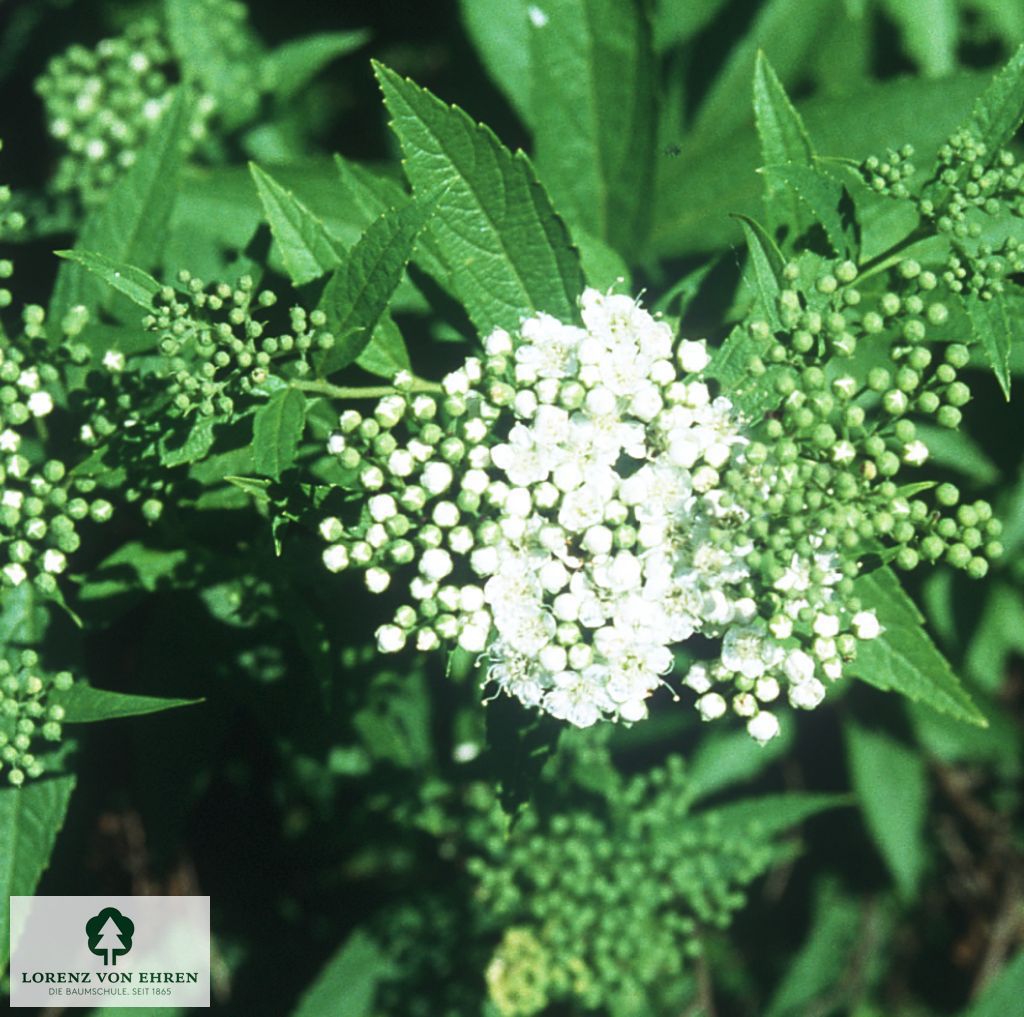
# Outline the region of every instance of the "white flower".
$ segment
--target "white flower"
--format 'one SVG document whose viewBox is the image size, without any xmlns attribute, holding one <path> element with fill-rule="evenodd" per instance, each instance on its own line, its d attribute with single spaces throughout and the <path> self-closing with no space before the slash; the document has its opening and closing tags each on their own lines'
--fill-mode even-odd
<svg viewBox="0 0 1024 1017">
<path fill-rule="evenodd" d="M 697 341 L 683 340 L 680 344 L 678 351 L 678 360 L 683 370 L 689 373 L 698 373 L 706 368 L 711 361 L 704 341 Z"/>
<path fill-rule="evenodd" d="M 453 481 L 454 475 L 451 466 L 445 462 L 435 461 L 427 464 L 423 469 L 421 483 L 424 489 L 431 495 L 439 495 L 448 490 Z"/>
<path fill-rule="evenodd" d="M 349 564 L 349 554 L 347 548 L 341 544 L 336 544 L 325 549 L 322 556 L 324 564 L 328 570 L 335 573 L 345 570 Z"/>
<path fill-rule="evenodd" d="M 760 743 L 764 744 L 776 737 L 780 732 L 779 722 L 775 715 L 767 711 L 761 711 L 747 722 L 747 730 L 751 737 Z"/>
<path fill-rule="evenodd" d="M 453 564 L 450 554 L 442 548 L 431 548 L 424 552 L 420 559 L 419 570 L 423 576 L 429 580 L 438 581 L 449 575 L 453 569 Z"/>
<path fill-rule="evenodd" d="M 824 699 L 826 693 L 825 686 L 818 680 L 813 677 L 791 685 L 788 691 L 788 700 L 793 707 L 808 710 L 816 708 Z"/>
<path fill-rule="evenodd" d="M 387 624 L 379 627 L 376 631 L 377 646 L 381 653 L 398 653 L 404 648 L 406 641 L 406 634 L 399 626 L 392 624 Z"/>
<path fill-rule="evenodd" d="M 885 630 L 878 621 L 876 614 L 873 610 L 863 610 L 853 616 L 852 623 L 857 638 L 867 640 L 876 638 Z"/>
<path fill-rule="evenodd" d="M 102 361 L 103 366 L 113 373 L 121 372 L 125 369 L 126 359 L 123 352 L 111 349 L 104 354 Z"/>
<path fill-rule="evenodd" d="M 381 593 L 385 591 L 390 584 L 390 576 L 388 572 L 381 568 L 377 567 L 368 568 L 364 576 L 366 585 L 369 591 L 373 593 Z"/>
<path fill-rule="evenodd" d="M 725 699 L 717 693 L 710 692 L 701 696 L 697 702 L 697 708 L 701 715 L 703 720 L 708 721 L 720 718 L 726 713 L 727 707 Z"/>
<path fill-rule="evenodd" d="M 50 394 L 44 391 L 36 391 L 29 396 L 26 402 L 27 408 L 32 415 L 36 417 L 40 417 L 48 415 L 54 409 L 54 403 Z"/>
</svg>

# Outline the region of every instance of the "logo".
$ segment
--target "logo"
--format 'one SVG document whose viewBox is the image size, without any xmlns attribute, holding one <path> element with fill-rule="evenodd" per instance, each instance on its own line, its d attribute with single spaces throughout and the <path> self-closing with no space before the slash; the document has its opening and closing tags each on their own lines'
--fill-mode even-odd
<svg viewBox="0 0 1024 1017">
<path fill-rule="evenodd" d="M 106 907 L 86 923 L 85 928 L 90 952 L 103 957 L 105 966 L 110 965 L 116 966 L 117 958 L 126 954 L 131 950 L 135 926 L 132 920 L 113 907 Z"/>
</svg>

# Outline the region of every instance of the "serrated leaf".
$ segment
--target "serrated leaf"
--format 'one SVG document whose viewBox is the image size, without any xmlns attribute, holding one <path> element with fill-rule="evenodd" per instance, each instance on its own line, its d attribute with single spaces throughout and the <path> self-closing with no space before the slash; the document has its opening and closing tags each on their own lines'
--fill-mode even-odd
<svg viewBox="0 0 1024 1017">
<path fill-rule="evenodd" d="M 300 439 L 305 425 L 306 397 L 294 388 L 286 388 L 279 391 L 255 413 L 253 425 L 252 461 L 255 472 L 278 480 L 281 473 L 292 465 L 296 456 Z"/>
<path fill-rule="evenodd" d="M 854 253 L 854 241 L 847 228 L 839 209 L 843 194 L 842 185 L 813 166 L 787 164 L 766 166 L 763 170 L 765 177 L 773 182 L 773 186 L 780 186 L 794 194 L 810 214 L 812 219 L 821 225 L 834 251 L 841 256 L 847 256 Z"/>
<path fill-rule="evenodd" d="M 290 191 L 278 184 L 273 178 L 254 163 L 250 163 L 250 170 L 272 232 L 289 275 L 295 285 L 302 285 L 320 277 L 335 268 L 341 260 L 338 246 L 332 238 L 321 220 L 315 215 Z"/>
<path fill-rule="evenodd" d="M 733 329 L 724 342 L 714 353 L 706 373 L 719 381 L 733 403 L 743 414 L 754 419 L 777 406 L 781 399 L 774 386 L 775 379 L 780 370 L 777 366 L 769 366 L 765 373 L 759 376 L 753 374 L 750 369 L 751 359 L 765 353 L 770 341 L 755 338 L 747 328 L 740 326 Z"/>
<path fill-rule="evenodd" d="M 1009 363 L 1015 329 L 1015 322 L 1006 301 L 1002 295 L 997 295 L 989 300 L 983 300 L 976 296 L 969 297 L 965 303 L 973 334 L 982 345 L 987 359 L 998 381 L 1006 399 L 1010 399 L 1011 377 Z"/>
<path fill-rule="evenodd" d="M 760 215 L 764 180 L 755 170 L 764 164 L 754 126 L 739 125 L 727 135 L 709 134 L 689 140 L 679 157 L 658 159 L 657 198 L 650 242 L 657 253 L 665 257 L 726 247 L 740 236 L 738 224 L 728 216 L 736 211 L 754 216 Z M 983 79 L 979 75 L 963 74 L 940 82 L 912 79 L 862 86 L 850 97 L 823 96 L 795 104 L 818 149 L 832 156 L 860 159 L 878 150 L 879 145 L 911 143 L 921 153 L 933 152 L 966 117 Z M 749 108 L 750 72 L 743 80 L 743 95 L 737 98 L 743 111 Z M 785 79 L 773 49 L 768 49 L 777 72 Z M 912 229 L 916 221 L 912 215 L 904 233 Z"/>
<path fill-rule="evenodd" d="M 564 223 L 555 213 L 525 154 L 508 152 L 489 129 L 474 123 L 463 111 L 447 104 L 380 64 L 374 66 L 406 158 L 405 169 L 417 195 L 448 187 L 430 227 L 451 270 L 453 285 L 481 335 L 487 335 L 496 327 L 517 330 L 523 317 L 542 310 L 566 322 L 578 319 L 577 301 L 584 285 L 578 257 Z"/>
<path fill-rule="evenodd" d="M 418 236 L 436 209 L 437 197 L 412 202 L 395 212 L 385 213 L 372 223 L 328 282 L 319 305 L 327 316 L 327 325 L 335 338 L 335 345 L 323 355 L 319 366 L 321 373 L 328 375 L 352 363 L 365 349 L 380 318 L 384 313 L 411 256 Z"/>
<path fill-rule="evenodd" d="M 985 145 L 989 159 L 993 159 L 998 151 L 1010 142 L 1024 119 L 1024 46 L 1021 46 L 980 96 L 974 106 L 968 126 L 977 139 Z"/>
<path fill-rule="evenodd" d="M 987 722 L 953 672 L 950 665 L 923 628 L 924 619 L 891 570 L 885 566 L 855 580 L 855 594 L 867 608 L 874 608 L 885 631 L 877 638 L 859 642 L 856 660 L 849 667 L 850 673 L 881 690 L 894 691 L 963 721 L 985 727 Z"/>
<path fill-rule="evenodd" d="M 190 115 L 190 101 L 182 88 L 141 149 L 135 163 L 112 187 L 104 204 L 87 219 L 77 239 L 74 251 L 87 251 L 121 264 L 134 265 L 151 264 L 155 252 L 160 251 L 175 199 Z M 65 262 L 59 269 L 48 313 L 51 320 L 60 321 L 71 307 L 80 304 L 92 309 L 99 305 L 109 291 L 102 281 L 77 263 Z"/>
<path fill-rule="evenodd" d="M 153 299 L 162 287 L 160 283 L 150 275 L 135 266 L 121 263 L 96 252 L 76 249 L 53 252 L 58 256 L 74 262 L 78 264 L 126 296 L 139 306 L 148 310 L 152 309 Z"/>
<path fill-rule="evenodd" d="M 323 32 L 288 41 L 278 46 L 264 58 L 261 70 L 263 87 L 284 101 L 296 95 L 322 70 L 333 61 L 358 49 L 368 41 L 370 34 L 366 29 L 347 32 Z"/>
<path fill-rule="evenodd" d="M 900 28 L 906 50 L 925 76 L 938 77 L 951 73 L 957 66 L 958 23 L 959 13 L 956 0 L 883 0 L 885 8 Z"/>
<path fill-rule="evenodd" d="M 193 419 L 189 430 L 180 445 L 173 445 L 167 440 L 169 436 L 165 435 L 159 443 L 159 454 L 161 465 L 169 468 L 194 463 L 205 457 L 213 446 L 214 440 L 214 426 L 218 421 L 216 417 L 200 416 Z"/>
<path fill-rule="evenodd" d="M 868 729 L 848 720 L 845 731 L 852 786 L 859 800 L 871 835 L 893 877 L 901 897 L 907 902 L 913 899 L 926 862 L 925 825 L 928 791 L 926 765 L 919 752 L 881 731 Z"/>
<path fill-rule="evenodd" d="M 361 930 L 356 930 L 328 961 L 314 982 L 306 991 L 290 1017 L 370 1017 L 378 983 L 393 973 L 392 962 L 371 937 Z"/>
<path fill-rule="evenodd" d="M 783 264 L 781 255 L 771 238 L 760 224 L 746 216 L 739 216 L 740 222 L 746 239 L 760 311 L 766 316 L 773 332 L 783 331 L 777 301 L 782 289 L 781 275 Z"/>
<path fill-rule="evenodd" d="M 790 164 L 813 167 L 814 151 L 802 119 L 790 100 L 781 82 L 762 51 L 758 51 L 755 63 L 753 90 L 753 106 L 764 166 Z M 769 221 L 774 228 L 788 223 L 793 234 L 802 233 L 801 222 L 802 217 L 799 201 L 790 189 L 770 175 L 765 174 L 765 210 Z"/>
<path fill-rule="evenodd" d="M 460 12 L 463 24 L 476 50 L 494 81 L 526 124 L 531 124 L 531 112 L 529 16 L 530 0 L 460 0 Z"/>
<path fill-rule="evenodd" d="M 400 370 L 407 370 L 411 368 L 411 363 L 406 345 L 400 331 L 390 315 L 385 312 L 375 328 L 370 342 L 356 359 L 357 366 L 373 374 L 390 379 Z"/>
<path fill-rule="evenodd" d="M 203 699 L 179 699 L 119 693 L 95 688 L 83 682 L 77 682 L 68 690 L 50 692 L 50 702 L 65 709 L 64 723 L 89 723 L 154 713 L 169 709 L 202 703 Z"/>
<path fill-rule="evenodd" d="M 123 545 L 105 559 L 89 573 L 87 580 L 80 590 L 79 597 L 82 601 L 92 601 L 138 589 L 154 592 L 164 580 L 169 580 L 179 566 L 187 561 L 189 553 L 180 548 L 169 550 L 148 547 L 135 540 Z"/>
<path fill-rule="evenodd" d="M 638 0 L 543 0 L 543 17 L 530 18 L 534 94 L 531 103 L 536 163 L 557 207 L 573 222 L 621 251 L 630 251 L 641 240 L 648 220 L 655 141 L 655 71 L 649 22 Z"/>
<path fill-rule="evenodd" d="M 0 790 L 0 896 L 8 903 L 11 896 L 31 896 L 48 864 L 58 834 L 64 823 L 70 798 L 75 786 L 75 776 L 67 775 L 33 780 L 18 788 L 8 786 Z M 0 910 L 0 972 L 7 966 L 10 941 L 10 908 L 6 902 Z"/>
</svg>

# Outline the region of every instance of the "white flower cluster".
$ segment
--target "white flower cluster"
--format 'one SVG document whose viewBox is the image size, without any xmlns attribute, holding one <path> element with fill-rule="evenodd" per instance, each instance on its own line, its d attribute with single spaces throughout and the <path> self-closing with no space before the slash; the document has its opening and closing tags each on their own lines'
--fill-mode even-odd
<svg viewBox="0 0 1024 1017">
<path fill-rule="evenodd" d="M 376 633 L 381 651 L 398 651 L 412 636 L 419 649 L 432 649 L 444 638 L 485 657 L 487 679 L 501 691 L 580 727 L 605 719 L 637 721 L 647 716 L 647 699 L 675 666 L 675 649 L 697 635 L 721 642 L 720 659 L 691 667 L 685 682 L 699 694 L 698 710 L 708 721 L 725 713 L 729 705 L 714 684 L 732 686 L 732 705 L 757 740 L 767 741 L 780 729 L 768 705 L 787 687 L 792 705 L 813 708 L 825 693 L 816 672 L 835 679 L 851 649 L 842 640 L 851 624 L 866 639 L 878 625 L 867 612 L 851 620 L 832 604 L 831 586 L 841 578 L 832 554 L 796 556 L 765 598 L 760 576 L 747 562 L 755 548 L 748 525 L 758 506 L 739 503 L 723 479 L 728 470 L 741 471 L 766 493 L 772 476 L 744 458 L 748 443 L 730 400 L 714 397 L 700 375 L 710 361 L 703 342 L 682 341 L 674 350 L 672 330 L 628 297 L 587 290 L 581 298 L 581 327 L 541 314 L 524 321 L 517 337 L 499 330 L 485 339 L 485 362 L 472 359 L 445 380 L 440 427 L 432 397 L 383 399 L 371 421 L 348 410 L 329 446 L 370 495 L 357 538 L 334 516 L 323 523 L 326 565 L 336 571 L 353 563 L 367 568 L 367 586 L 378 593 L 389 585 L 394 565 L 418 564 L 409 588 L 417 607 L 405 606 Z M 416 434 L 402 447 L 389 432 L 405 416 Z M 353 436 L 361 437 L 365 452 L 356 452 Z"/>
</svg>

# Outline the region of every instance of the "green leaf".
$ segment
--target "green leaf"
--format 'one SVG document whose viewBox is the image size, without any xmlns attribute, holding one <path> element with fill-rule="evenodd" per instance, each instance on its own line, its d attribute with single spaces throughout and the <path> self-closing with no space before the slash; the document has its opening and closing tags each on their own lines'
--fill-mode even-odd
<svg viewBox="0 0 1024 1017">
<path fill-rule="evenodd" d="M 370 342 L 356 359 L 357 366 L 373 374 L 390 379 L 400 370 L 407 370 L 411 368 L 411 361 L 402 334 L 389 314 L 386 311 L 377 324 Z"/>
<path fill-rule="evenodd" d="M 656 200 L 650 242 L 658 254 L 666 257 L 727 247 L 740 237 L 740 229 L 729 213 L 760 214 L 764 181 L 755 171 L 763 164 L 760 143 L 753 126 L 740 124 L 727 135 L 709 134 L 689 140 L 679 157 L 657 160 Z M 963 74 L 940 82 L 912 79 L 863 86 L 850 96 L 824 96 L 795 104 L 820 153 L 859 160 L 888 144 L 898 146 L 909 141 L 925 160 L 967 116 L 982 79 L 978 76 Z M 748 109 L 750 77 L 748 72 L 739 104 Z M 886 201 L 887 214 L 901 213 L 901 204 Z M 785 79 L 773 50 L 769 49 L 775 67 Z M 913 228 L 915 220 L 912 215 L 905 231 Z"/>
<path fill-rule="evenodd" d="M 859 642 L 856 660 L 849 666 L 850 673 L 881 690 L 891 690 L 963 721 L 985 727 L 987 722 L 953 672 L 950 665 L 923 628 L 924 619 L 891 570 L 885 566 L 855 580 L 855 594 L 867 608 L 874 608 L 885 631 L 877 638 Z"/>
<path fill-rule="evenodd" d="M 687 791 L 692 803 L 735 784 L 750 780 L 773 762 L 787 753 L 792 743 L 794 726 L 786 722 L 779 736 L 764 745 L 758 744 L 744 731 L 717 732 L 702 739 L 689 764 L 687 780 Z"/>
<path fill-rule="evenodd" d="M 164 11 L 171 43 L 187 80 L 198 83 L 217 100 L 218 114 L 228 127 L 236 127 L 250 119 L 257 111 L 260 93 L 259 66 L 261 46 L 243 18 L 229 18 L 222 0 L 164 0 Z"/>
<path fill-rule="evenodd" d="M 817 894 L 809 933 L 776 989 L 764 1017 L 803 1017 L 813 1011 L 809 1004 L 839 983 L 857 939 L 860 911 L 856 902 L 840 892 L 831 880 L 823 883 Z"/>
<path fill-rule="evenodd" d="M 708 376 L 718 380 L 734 405 L 744 413 L 755 418 L 776 407 L 781 399 L 774 387 L 774 380 L 779 369 L 770 366 L 764 374 L 759 376 L 752 373 L 749 366 L 752 358 L 765 352 L 771 340 L 763 341 L 754 337 L 747 328 L 739 326 L 732 331 L 721 346 L 715 351 L 706 372 Z"/>
<path fill-rule="evenodd" d="M 162 287 L 160 283 L 149 274 L 134 266 L 118 262 L 96 252 L 74 249 L 53 252 L 58 256 L 75 262 L 126 296 L 139 306 L 148 310 L 152 309 L 153 299 Z"/>
<path fill-rule="evenodd" d="M 834 251 L 841 256 L 855 254 L 854 239 L 843 220 L 839 207 L 843 194 L 842 185 L 814 167 L 792 164 L 766 166 L 763 172 L 773 188 L 789 189 L 804 205 L 814 221 L 821 225 Z"/>
<path fill-rule="evenodd" d="M 399 283 L 418 236 L 437 208 L 437 198 L 411 202 L 396 212 L 385 213 L 369 226 L 346 260 L 333 274 L 324 291 L 320 306 L 327 316 L 327 324 L 335 339 L 335 345 L 325 353 L 320 364 L 321 373 L 328 375 L 352 363 L 369 344 L 373 331 Z"/>
<path fill-rule="evenodd" d="M 736 44 L 710 89 L 697 115 L 694 133 L 723 135 L 748 119 L 751 83 L 757 51 L 763 49 L 771 59 L 781 80 L 792 82 L 804 68 L 806 59 L 820 39 L 823 26 L 836 15 L 834 0 L 769 0 L 761 6 L 748 31 Z"/>
<path fill-rule="evenodd" d="M 278 479 L 281 473 L 293 464 L 305 424 L 306 397 L 294 388 L 283 388 L 273 395 L 269 401 L 256 412 L 253 423 L 253 441 L 252 448 L 253 468 L 256 473 Z"/>
<path fill-rule="evenodd" d="M 30 896 L 34 893 L 47 866 L 58 834 L 63 825 L 75 782 L 73 775 L 34 779 L 20 788 L 8 787 L 0 790 L 0 897 L 5 902 L 0 911 L 0 970 L 6 967 L 10 946 L 9 901 L 11 896 Z"/>
<path fill-rule="evenodd" d="M 292 1012 L 291 1017 L 367 1017 L 371 1014 L 378 983 L 392 974 L 392 964 L 386 955 L 372 938 L 361 930 L 356 930 L 328 962 Z"/>
<path fill-rule="evenodd" d="M 180 699 L 118 693 L 94 688 L 84 682 L 77 682 L 65 691 L 50 692 L 50 702 L 64 707 L 66 713 L 64 723 L 90 723 L 113 719 L 151 714 L 169 709 L 202 703 L 203 699 Z"/>
<path fill-rule="evenodd" d="M 754 111 L 764 167 L 791 163 L 809 167 L 813 166 L 814 151 L 802 119 L 791 102 L 781 82 L 762 51 L 758 51 L 755 63 L 753 91 Z M 765 174 L 765 211 L 772 226 L 790 225 L 793 235 L 801 232 L 801 209 L 796 195 L 770 175 Z"/>
<path fill-rule="evenodd" d="M 899 25 L 906 51 L 927 77 L 940 77 L 955 71 L 957 62 L 958 23 L 959 13 L 956 0 L 882 0 L 889 15 Z"/>
<path fill-rule="evenodd" d="M 980 997 L 961 1017 L 1008 1017 L 1019 1010 L 1021 998 L 1024 997 L 1024 953 L 1018 953 L 985 988 Z"/>
<path fill-rule="evenodd" d="M 318 278 L 336 267 L 341 259 L 337 244 L 331 237 L 322 221 L 289 191 L 276 182 L 273 178 L 254 163 L 250 163 L 250 170 L 272 232 L 289 275 L 295 285 L 302 285 Z"/>
<path fill-rule="evenodd" d="M 913 899 L 926 862 L 925 827 L 928 792 L 926 765 L 919 752 L 881 731 L 872 731 L 848 720 L 845 730 L 852 786 L 859 799 L 869 830 L 893 877 L 901 897 L 907 902 Z"/>
<path fill-rule="evenodd" d="M 976 296 L 969 297 L 965 303 L 973 334 L 983 347 L 988 361 L 1003 391 L 1005 398 L 1009 401 L 1011 380 L 1009 362 L 1016 323 L 1005 298 L 999 294 L 989 300 L 983 300 Z"/>
<path fill-rule="evenodd" d="M 374 66 L 406 158 L 405 169 L 417 195 L 448 186 L 431 227 L 451 270 L 453 286 L 482 336 L 499 327 L 515 331 L 524 317 L 542 310 L 566 322 L 578 319 L 577 300 L 583 289 L 582 270 L 565 225 L 555 213 L 525 154 L 511 154 L 486 127 L 475 124 L 463 111 L 450 106 L 380 64 Z"/>
<path fill-rule="evenodd" d="M 782 290 L 782 276 L 783 260 L 778 249 L 768 234 L 760 224 L 746 216 L 740 216 L 740 220 L 747 243 L 760 312 L 766 316 L 773 331 L 780 332 L 783 328 L 778 310 L 778 298 Z"/>
<path fill-rule="evenodd" d="M 526 124 L 531 124 L 530 48 L 528 11 L 530 7 L 528 0 L 460 0 L 461 19 L 476 50 L 494 81 Z"/>
<path fill-rule="evenodd" d="M 532 123 L 537 167 L 557 207 L 573 222 L 621 251 L 630 251 L 642 238 L 649 216 L 655 140 L 655 63 L 652 52 L 650 26 L 639 0 L 544 0 L 542 15 L 530 19 L 533 69 Z"/>
<path fill-rule="evenodd" d="M 917 435 L 929 449 L 929 463 L 956 471 L 982 485 L 996 484 L 1000 477 L 1000 470 L 976 440 L 963 430 L 952 430 L 935 425 L 918 424 Z"/>
<path fill-rule="evenodd" d="M 75 250 L 91 252 L 121 264 L 132 265 L 151 264 L 155 252 L 160 251 L 176 196 L 178 175 L 181 168 L 191 112 L 190 102 L 182 88 L 140 151 L 135 163 L 111 189 L 105 203 L 87 219 L 77 239 Z M 59 321 L 70 308 L 80 304 L 92 309 L 101 303 L 108 291 L 103 282 L 77 263 L 65 262 L 59 270 L 48 313 L 52 320 Z"/>
<path fill-rule="evenodd" d="M 214 427 L 218 420 L 209 416 L 199 416 L 194 419 L 187 434 L 179 445 L 172 445 L 167 439 L 173 435 L 164 435 L 159 444 L 159 455 L 161 464 L 167 468 L 194 463 L 204 458 L 213 446 L 215 437 Z M 180 433 L 172 436 L 180 438 Z"/>
<path fill-rule="evenodd" d="M 1024 46 L 1021 46 L 980 96 L 975 104 L 967 126 L 979 141 L 985 145 L 989 160 L 994 159 L 997 153 L 1010 142 L 1024 119 Z"/>
<path fill-rule="evenodd" d="M 724 5 L 727 0 L 689 0 L 682 2 L 675 0 L 659 0 L 653 19 L 653 32 L 655 49 L 660 52 L 687 41 L 709 24 Z"/>
<path fill-rule="evenodd" d="M 843 795 L 810 793 L 766 794 L 759 798 L 740 801 L 697 813 L 701 818 L 717 824 L 720 829 L 741 834 L 754 828 L 760 837 L 769 838 L 821 812 L 851 804 L 850 797 Z"/>
<path fill-rule="evenodd" d="M 330 32 L 318 33 L 285 42 L 265 56 L 262 65 L 263 88 L 285 101 L 296 95 L 322 70 L 331 62 L 360 48 L 369 40 L 370 32 L 363 30 L 346 32 Z"/>
<path fill-rule="evenodd" d="M 82 586 L 79 596 L 82 601 L 92 601 L 138 589 L 152 592 L 169 582 L 176 570 L 188 561 L 188 552 L 180 548 L 169 550 L 147 547 L 136 540 L 124 544 L 106 558 L 89 573 L 86 583 Z"/>
</svg>

